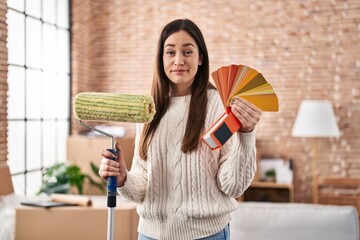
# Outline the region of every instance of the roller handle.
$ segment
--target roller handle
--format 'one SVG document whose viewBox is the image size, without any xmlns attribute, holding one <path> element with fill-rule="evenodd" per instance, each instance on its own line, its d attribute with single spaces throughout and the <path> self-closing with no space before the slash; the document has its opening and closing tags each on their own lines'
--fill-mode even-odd
<svg viewBox="0 0 360 240">
<path fill-rule="evenodd" d="M 116 176 L 112 176 L 107 178 L 107 207 L 113 208 L 116 207 L 116 203 L 117 187 L 117 178 Z M 115 156 L 118 156 L 119 152 L 117 149 L 106 149 L 109 151 L 115 155 Z M 114 158 L 110 158 L 110 159 L 115 161 L 116 159 L 116 157 Z"/>
</svg>

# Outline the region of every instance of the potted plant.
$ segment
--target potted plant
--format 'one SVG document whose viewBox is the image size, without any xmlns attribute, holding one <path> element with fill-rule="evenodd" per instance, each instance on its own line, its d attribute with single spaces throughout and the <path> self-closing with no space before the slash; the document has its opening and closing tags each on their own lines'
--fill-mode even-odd
<svg viewBox="0 0 360 240">
<path fill-rule="evenodd" d="M 89 180 L 90 184 L 95 186 L 101 190 L 101 192 L 105 193 L 105 181 L 96 181 L 88 175 L 83 173 L 79 167 L 73 164 L 62 163 L 58 163 L 44 170 L 43 175 L 43 182 L 38 194 L 45 193 L 49 195 L 53 193 L 69 193 L 72 188 L 75 188 L 79 194 L 83 194 L 83 185 L 85 180 Z M 92 171 L 93 171 L 97 174 L 98 169 L 92 162 L 91 164 Z"/>
<path fill-rule="evenodd" d="M 275 169 L 270 169 L 265 172 L 266 180 L 266 181 L 275 182 L 276 180 L 276 173 Z"/>
</svg>

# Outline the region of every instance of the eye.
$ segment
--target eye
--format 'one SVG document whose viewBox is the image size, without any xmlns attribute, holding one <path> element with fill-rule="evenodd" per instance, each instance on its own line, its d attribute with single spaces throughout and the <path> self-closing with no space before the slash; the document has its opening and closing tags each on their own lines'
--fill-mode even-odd
<svg viewBox="0 0 360 240">
<path fill-rule="evenodd" d="M 185 52 L 184 50 L 184 55 L 190 55 L 194 52 L 191 50 L 186 50 Z"/>
<path fill-rule="evenodd" d="M 166 53 L 166 55 L 172 55 L 170 56 L 175 55 L 175 51 L 171 50 L 167 50 Z"/>
</svg>

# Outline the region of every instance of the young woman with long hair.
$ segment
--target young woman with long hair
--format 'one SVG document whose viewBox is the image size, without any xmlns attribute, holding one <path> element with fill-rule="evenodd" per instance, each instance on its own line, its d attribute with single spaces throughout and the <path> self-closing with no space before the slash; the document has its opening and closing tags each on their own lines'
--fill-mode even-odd
<svg viewBox="0 0 360 240">
<path fill-rule="evenodd" d="M 178 19 L 167 24 L 160 35 L 151 92 L 155 102 L 156 113 L 152 122 L 137 125 L 134 156 L 131 170 L 127 172 L 122 153 L 118 156 L 117 161 L 109 160 L 112 154 L 106 150 L 102 151 L 102 158 L 98 173 L 104 180 L 109 176 L 117 176 L 118 192 L 127 199 L 139 203 L 137 211 L 140 217 L 138 229 L 140 239 L 169 239 L 173 240 L 202 239 L 229 239 L 229 231 L 230 213 L 238 207 L 235 198 L 241 195 L 251 183 L 256 170 L 255 128 L 261 116 L 261 111 L 252 104 L 239 98 L 232 100 L 231 110 L 242 124 L 242 128 L 220 149 L 212 151 L 200 138 L 223 113 L 224 109 L 217 91 L 209 86 L 209 59 L 206 45 L 201 30 L 189 19 Z"/>
</svg>

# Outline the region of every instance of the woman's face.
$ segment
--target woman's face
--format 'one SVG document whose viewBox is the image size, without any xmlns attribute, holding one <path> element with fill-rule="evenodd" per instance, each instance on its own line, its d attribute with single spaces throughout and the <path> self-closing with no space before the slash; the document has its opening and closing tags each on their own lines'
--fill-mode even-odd
<svg viewBox="0 0 360 240">
<path fill-rule="evenodd" d="M 172 34 L 165 40 L 164 47 L 163 61 L 164 65 L 164 70 L 167 76 L 172 82 L 171 86 L 171 90 L 172 96 L 182 96 L 187 94 L 189 88 L 193 82 L 198 69 L 198 66 L 202 64 L 202 61 L 199 55 L 199 50 L 197 45 L 192 37 L 185 31 L 181 30 Z"/>
</svg>

